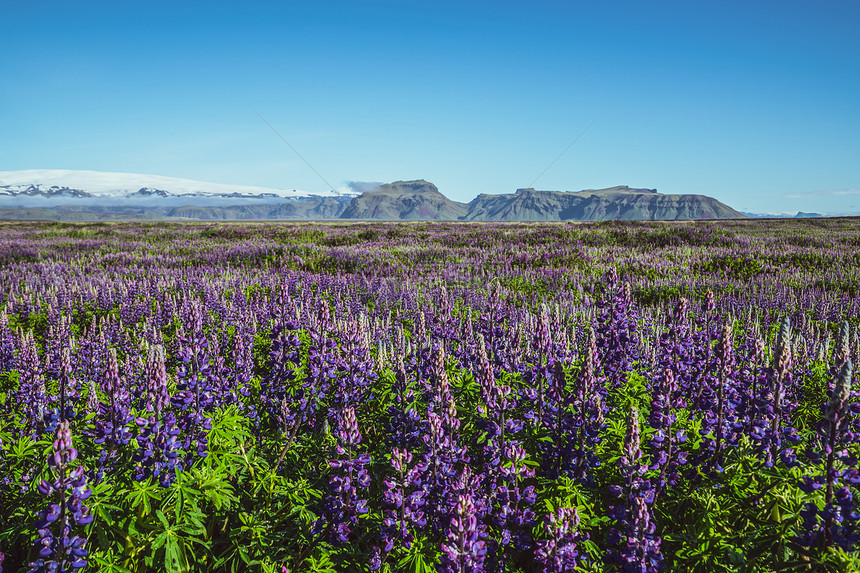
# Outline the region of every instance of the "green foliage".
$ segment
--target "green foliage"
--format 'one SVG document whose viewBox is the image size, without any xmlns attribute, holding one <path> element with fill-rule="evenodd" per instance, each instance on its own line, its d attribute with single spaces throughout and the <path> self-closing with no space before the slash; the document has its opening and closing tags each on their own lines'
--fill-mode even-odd
<svg viewBox="0 0 860 573">
<path fill-rule="evenodd" d="M 106 242 L 145 234 L 147 245 L 169 245 L 171 233 L 203 242 L 195 247 L 170 248 L 165 273 L 152 280 L 173 297 L 180 295 L 171 267 L 194 267 L 218 261 L 218 270 L 232 275 L 218 295 L 254 301 L 272 298 L 276 288 L 298 276 L 300 294 L 312 293 L 338 314 L 344 289 L 357 292 L 358 310 L 389 323 L 415 345 L 414 315 L 363 290 L 369 282 L 387 280 L 400 289 L 416 268 L 434 280 L 410 292 L 410 304 L 423 309 L 435 303 L 430 293 L 445 281 L 456 322 L 472 316 L 475 326 L 488 318 L 469 305 L 490 293 L 488 286 L 497 280 L 503 302 L 531 309 L 540 301 L 558 302 L 564 326 L 574 332 L 593 318 L 594 306 L 579 304 L 604 295 L 601 275 L 612 268 L 631 283 L 637 304 L 655 307 L 648 320 L 683 296 L 698 308 L 707 293 L 743 295 L 747 288 L 763 304 L 734 319 L 735 342 L 749 344 L 752 320 L 791 313 L 833 336 L 838 328 L 837 310 L 824 317 L 821 309 L 851 309 L 858 289 L 856 244 L 856 227 L 826 223 L 813 238 L 790 230 L 767 232 L 739 224 L 610 222 L 590 225 L 476 225 L 465 230 L 442 223 L 378 225 L 191 226 L 180 231 L 168 226 L 48 226 L 32 231 L 40 237 L 64 236 L 57 248 L 63 257 L 73 254 L 95 268 L 114 269 L 105 256 L 119 254 Z M 170 487 L 132 479 L 134 441 L 120 453 L 87 502 L 96 520 L 86 528 L 91 569 L 121 573 L 156 571 L 280 572 L 363 570 L 384 516 L 378 506 L 360 518 L 351 547 L 335 547 L 316 526 L 324 515 L 336 439 L 327 424 L 304 424 L 294 437 L 282 434 L 264 410 L 262 390 L 270 372 L 272 324 L 262 323 L 253 338 L 254 373 L 245 405 L 224 407 L 212 413 L 208 455 L 185 467 Z M 678 484 L 662 491 L 653 509 L 668 571 L 860 571 L 857 552 L 799 547 L 800 513 L 806 503 L 823 504 L 823 494 L 804 494 L 797 486 L 801 477 L 821 470 L 806 460 L 798 468 L 765 467 L 754 444 L 743 440 L 726 448 L 720 470 L 705 474 L 699 466 L 705 420 L 697 406 L 676 409 L 673 430 L 682 430 L 688 439 L 677 447 L 695 461 L 681 469 Z M 541 474 L 523 481 L 535 487 L 536 540 L 549 536 L 541 517 L 560 507 L 577 507 L 581 531 L 589 536 L 578 548 L 593 559 L 582 570 L 601 571 L 611 522 L 606 513 L 617 501 L 606 489 L 621 480 L 618 465 L 631 407 L 639 410 L 644 464 L 656 463 L 648 422 L 653 393 L 647 367 L 637 362 L 618 387 L 606 388 L 606 422 L 594 451 L 600 462 L 591 485 Z M 49 436 L 24 436 L 9 397 L 19 386 L 17 370 L 0 371 L 0 475 L 9 483 L 0 500 L 0 548 L 22 563 L 33 558 L 33 521 L 45 501 L 35 488 L 48 474 Z M 378 500 L 389 465 L 393 371 L 379 368 L 368 398 L 357 407 L 363 450 L 371 454 L 371 496 Z M 469 450 L 475 464 L 488 440 L 482 429 L 489 418 L 478 409 L 482 395 L 468 364 L 469 344 L 446 334 L 449 353 L 446 369 L 460 422 L 458 438 Z M 797 452 L 810 447 L 834 376 L 828 364 L 807 361 L 795 370 L 802 379 L 789 398 L 798 402 L 786 419 L 801 432 Z M 442 533 L 422 530 L 410 548 L 396 547 L 383 563 L 381 571 L 427 572 L 437 570 Z M 19 308 L 7 299 L 10 330 L 33 331 L 41 355 L 52 317 L 45 302 Z M 516 437 L 526 449 L 525 466 L 536 467 L 556 437 L 527 419 Z M 73 422 L 75 440 L 90 476 L 95 474 L 100 449 L 83 430 L 91 425 L 93 415 L 80 413 Z M 71 311 L 73 335 L 86 337 L 93 320 L 119 315 L 120 308 L 105 309 L 90 301 Z M 58 257 L 45 243 L 0 253 L 0 266 L 29 265 Z M 118 348 L 121 360 L 132 363 L 148 335 L 144 321 L 127 326 Z M 310 333 L 299 329 L 300 345 L 294 379 L 284 382 L 287 392 L 297 392 L 309 378 Z M 521 397 L 528 386 L 522 369 L 497 369 L 496 378 Z M 427 406 L 422 379 L 411 376 L 408 382 L 422 415 Z M 798 309 L 793 292 L 813 289 L 821 305 Z M 167 348 L 175 343 L 182 326 L 178 317 L 159 332 Z M 480 249 L 497 249 L 477 267 L 459 270 Z M 149 294 L 138 294 L 125 302 L 155 309 Z M 575 392 L 578 365 L 569 372 L 565 394 Z M 203 279 L 189 287 L 197 297 L 208 287 Z M 226 340 L 233 341 L 239 325 L 225 325 Z M 209 329 L 221 329 L 223 318 L 212 313 Z M 777 296 L 768 291 L 771 280 L 786 287 Z M 520 562 L 511 562 L 507 571 L 532 571 Z M 90 389 L 80 379 L 79 397 L 85 403 Z M 167 365 L 174 390 L 177 358 Z M 655 481 L 660 471 L 648 468 L 641 477 Z M 50 391 L 58 384 L 53 372 L 45 379 Z M 525 419 L 526 402 L 510 418 Z M 774 250 L 774 245 L 803 247 L 789 252 Z M 500 344 L 516 344 L 509 329 Z M 342 277 L 361 274 L 361 281 L 343 282 Z M 771 347 L 776 324 L 764 336 Z M 123 376 L 139 376 L 135 368 L 123 369 Z M 741 248 L 757 240 L 758 250 Z"/>
<path fill-rule="evenodd" d="M 529 299 L 536 298 L 544 298 L 548 292 L 547 283 L 544 279 L 535 278 L 529 279 L 521 275 L 513 275 L 508 277 L 500 277 L 499 281 L 501 285 L 515 296 L 523 296 Z"/>
<path fill-rule="evenodd" d="M 715 257 L 698 265 L 701 272 L 719 274 L 732 278 L 738 279 L 747 280 L 762 273 L 763 269 L 761 261 L 754 257 L 749 255 L 727 255 Z"/>
<path fill-rule="evenodd" d="M 812 430 L 821 419 L 822 415 L 821 407 L 827 402 L 829 389 L 828 385 L 830 377 L 825 363 L 817 362 L 812 364 L 808 374 L 802 381 L 803 393 L 798 402 L 798 406 L 792 412 L 791 417 L 793 426 L 800 430 Z"/>
</svg>

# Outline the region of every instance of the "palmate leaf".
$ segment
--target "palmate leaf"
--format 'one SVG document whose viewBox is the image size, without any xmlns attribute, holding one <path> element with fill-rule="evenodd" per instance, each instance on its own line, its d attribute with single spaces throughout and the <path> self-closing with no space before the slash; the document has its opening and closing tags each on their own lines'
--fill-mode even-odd
<svg viewBox="0 0 860 573">
<path fill-rule="evenodd" d="M 625 383 L 619 389 L 616 398 L 619 408 L 620 415 L 625 416 L 630 411 L 633 406 L 637 407 L 640 412 L 640 418 L 647 418 L 651 403 L 650 396 L 648 389 L 648 381 L 645 376 L 636 371 L 630 371 L 627 374 Z"/>
<path fill-rule="evenodd" d="M 133 573 L 131 569 L 126 568 L 118 563 L 119 558 L 110 551 L 105 552 L 96 550 L 95 552 L 91 550 L 87 557 L 88 564 L 91 569 L 95 569 L 101 573 Z"/>
<path fill-rule="evenodd" d="M 328 554 L 323 552 L 318 556 L 309 556 L 305 561 L 301 570 L 311 573 L 338 573 L 338 571 L 335 567 Z"/>
<path fill-rule="evenodd" d="M 176 488 L 178 503 L 194 502 L 195 508 L 199 502 L 212 504 L 216 511 L 231 506 L 238 501 L 238 497 L 226 471 L 219 471 L 208 468 L 195 468 L 182 474 Z"/>
<path fill-rule="evenodd" d="M 430 573 L 435 571 L 435 564 L 437 560 L 437 552 L 426 538 L 420 537 L 415 539 L 410 549 L 406 550 L 406 554 L 398 560 L 397 565 L 399 571 L 404 571 L 410 573 Z"/>
<path fill-rule="evenodd" d="M 243 512 L 238 513 L 240 525 L 234 524 L 229 530 L 225 539 L 227 547 L 221 550 L 215 564 L 216 568 L 223 567 L 230 571 L 243 571 L 251 567 L 261 566 L 265 571 L 270 564 L 275 550 L 274 546 L 277 541 L 275 524 L 279 524 L 280 519 L 276 518 L 269 519 L 268 511 L 264 509 L 253 513 Z"/>
<path fill-rule="evenodd" d="M 153 502 L 160 500 L 163 492 L 162 488 L 150 478 L 145 479 L 147 480 L 131 482 L 129 489 L 120 491 L 119 494 L 127 505 L 132 513 L 142 517 L 147 516 L 151 511 Z"/>
<path fill-rule="evenodd" d="M 407 571 L 410 573 L 430 573 L 435 570 L 432 564 L 426 562 L 424 555 L 416 552 L 415 554 L 407 555 L 398 562 L 398 566 L 400 570 Z"/>
<path fill-rule="evenodd" d="M 36 457 L 38 455 L 45 452 L 51 447 L 51 443 L 43 440 L 35 441 L 29 436 L 23 436 L 10 442 L 7 437 L 4 443 L 6 444 L 4 453 L 6 458 L 14 464 L 20 463 L 21 461 Z"/>
<path fill-rule="evenodd" d="M 148 548 L 148 555 L 146 560 L 149 566 L 157 569 L 176 573 L 189 571 L 195 567 L 205 571 L 209 558 L 209 544 L 201 538 L 206 533 L 200 518 L 202 514 L 195 514 L 185 511 L 182 516 L 184 520 L 180 523 L 171 523 L 167 515 L 162 510 L 156 509 L 153 513 L 155 520 L 149 524 L 150 529 L 154 534 Z M 139 545 L 144 540 L 138 540 Z"/>
<path fill-rule="evenodd" d="M 209 442 L 210 450 L 235 450 L 238 445 L 250 442 L 252 437 L 248 427 L 248 418 L 239 411 L 237 406 L 230 405 L 216 411 L 213 417 L 211 430 L 209 432 Z"/>
</svg>

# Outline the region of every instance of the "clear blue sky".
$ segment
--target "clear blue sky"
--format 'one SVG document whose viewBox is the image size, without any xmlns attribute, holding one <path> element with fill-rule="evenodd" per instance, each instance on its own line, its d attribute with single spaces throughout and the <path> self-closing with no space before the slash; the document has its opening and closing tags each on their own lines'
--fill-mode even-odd
<svg viewBox="0 0 860 573">
<path fill-rule="evenodd" d="M 326 185 L 255 115 L 257 109 L 335 188 L 349 182 L 426 178 L 455 200 L 467 201 L 479 193 L 504 193 L 528 185 L 598 114 L 606 113 L 534 186 L 540 189 L 575 190 L 624 184 L 672 193 L 710 194 L 741 210 L 778 212 L 811 211 L 860 213 L 860 3 L 856 1 L 540 1 L 391 1 L 244 2 L 0 0 L 0 170 L 58 168 L 146 173 L 230 183 L 324 191 Z"/>
</svg>

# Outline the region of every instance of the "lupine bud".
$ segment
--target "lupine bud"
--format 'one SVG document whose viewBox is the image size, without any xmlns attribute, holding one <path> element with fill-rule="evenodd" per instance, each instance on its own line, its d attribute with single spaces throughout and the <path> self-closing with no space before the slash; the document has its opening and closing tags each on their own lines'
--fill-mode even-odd
<svg viewBox="0 0 860 573">
<path fill-rule="evenodd" d="M 640 433 L 638 409 L 634 406 L 632 406 L 628 418 L 627 428 L 622 451 L 622 455 L 626 464 L 632 465 L 638 462 L 642 456 L 642 452 L 640 448 Z"/>
<path fill-rule="evenodd" d="M 844 363 L 849 360 L 850 354 L 850 327 L 848 322 L 844 321 L 841 326 L 837 338 L 836 343 L 834 360 L 837 368 L 841 368 Z"/>
<path fill-rule="evenodd" d="M 845 415 L 851 393 L 851 382 L 853 370 L 853 366 L 851 360 L 847 359 L 841 366 L 840 372 L 834 389 L 826 410 L 824 422 L 828 424 L 837 424 Z"/>
<path fill-rule="evenodd" d="M 789 318 L 786 316 L 781 324 L 776 341 L 774 358 L 775 368 L 782 375 L 791 368 L 791 358 L 792 354 L 791 343 L 791 327 Z"/>
</svg>

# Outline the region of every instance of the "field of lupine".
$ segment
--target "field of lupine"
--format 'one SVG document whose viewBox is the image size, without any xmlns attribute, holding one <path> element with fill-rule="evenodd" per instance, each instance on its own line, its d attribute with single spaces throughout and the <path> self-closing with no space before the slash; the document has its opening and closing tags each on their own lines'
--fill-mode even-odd
<svg viewBox="0 0 860 573">
<path fill-rule="evenodd" d="M 520 224 L 403 223 L 379 224 L 0 224 L 0 565 L 7 571 L 380 571 L 519 572 L 544 571 L 857 571 L 860 566 L 860 472 L 860 393 L 852 380 L 860 314 L 860 220 L 832 219 L 679 223 Z"/>
</svg>

